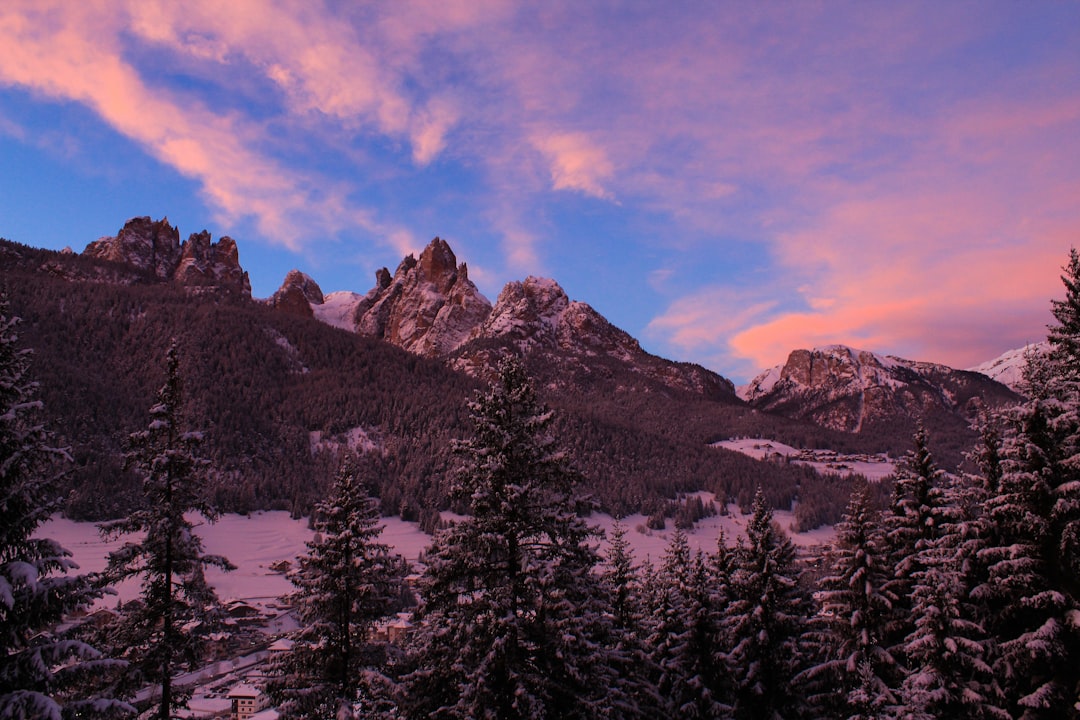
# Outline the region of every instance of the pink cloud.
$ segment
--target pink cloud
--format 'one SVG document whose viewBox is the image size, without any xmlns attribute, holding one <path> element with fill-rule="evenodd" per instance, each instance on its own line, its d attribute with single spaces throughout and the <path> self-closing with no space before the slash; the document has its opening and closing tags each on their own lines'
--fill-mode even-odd
<svg viewBox="0 0 1080 720">
<path fill-rule="evenodd" d="M 260 127 L 239 116 L 217 113 L 199 102 L 144 83 L 137 70 L 125 61 L 118 40 L 129 24 L 125 8 L 111 4 L 103 6 L 57 2 L 55 8 L 38 1 L 6 3 L 0 14 L 0 30 L 6 39 L 5 53 L 0 54 L 0 82 L 22 86 L 53 99 L 80 102 L 95 110 L 108 125 L 145 147 L 153 156 L 201 183 L 203 194 L 217 213 L 219 222 L 232 223 L 246 216 L 254 217 L 261 232 L 297 250 L 314 227 L 329 231 L 356 225 L 388 237 L 400 237 L 401 231 L 346 201 L 344 190 L 285 168 L 257 149 L 266 140 Z M 169 12 L 153 18 L 150 4 L 132 3 L 136 13 L 130 25 L 156 41 L 171 39 L 191 45 L 199 55 L 221 55 L 206 48 L 218 46 L 186 25 L 178 30 L 168 24 Z M 181 10 L 173 3 L 163 3 L 161 10 L 169 8 L 192 24 L 204 8 L 194 3 Z M 215 9 L 242 26 L 245 14 L 234 5 Z"/>
<path fill-rule="evenodd" d="M 550 167 L 551 182 L 553 190 L 570 190 L 601 199 L 612 200 L 614 196 L 603 186 L 613 175 L 614 167 L 604 150 L 582 133 L 559 133 L 537 136 L 532 141 L 533 145 L 543 153 Z"/>
</svg>

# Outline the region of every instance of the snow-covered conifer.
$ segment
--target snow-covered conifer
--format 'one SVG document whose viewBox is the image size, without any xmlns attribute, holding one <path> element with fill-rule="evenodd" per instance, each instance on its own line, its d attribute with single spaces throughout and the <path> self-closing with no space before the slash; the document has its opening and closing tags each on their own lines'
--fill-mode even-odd
<svg viewBox="0 0 1080 720">
<path fill-rule="evenodd" d="M 913 449 L 908 452 L 895 474 L 893 495 L 884 520 L 885 533 L 882 542 L 888 562 L 892 567 L 892 576 L 882 588 L 893 598 L 891 618 L 883 642 L 897 662 L 905 667 L 903 648 L 907 638 L 913 630 L 912 600 L 917 574 L 925 569 L 925 554 L 941 534 L 946 515 L 943 484 L 945 475 L 937 466 L 929 449 L 928 435 L 921 425 L 913 437 Z"/>
<path fill-rule="evenodd" d="M 944 536 L 933 551 L 923 554 L 923 569 L 916 575 L 912 611 L 915 628 L 907 639 L 904 650 L 910 668 L 901 691 L 904 708 L 903 718 L 914 720 L 933 720 L 937 718 L 964 720 L 1008 719 L 1009 715 L 1000 705 L 1000 695 L 987 659 L 987 644 L 984 630 L 973 618 L 976 614 L 967 600 L 968 594 L 954 552 Z"/>
<path fill-rule="evenodd" d="M 1006 699 L 1006 709 L 1016 718 L 1063 718 L 1080 716 L 1080 442 L 1080 259 L 1074 249 L 1062 279 L 1066 288 L 1066 300 L 1053 302 L 1052 308 L 1057 324 L 1051 326 L 1049 355 L 1029 355 L 1025 374 L 1029 399 L 1007 414 L 1001 456 L 1000 491 L 986 502 L 986 514 L 995 534 L 994 542 L 978 553 L 986 568 L 987 579 L 974 593 L 995 611 L 986 620 L 997 645 L 993 665 Z"/>
<path fill-rule="evenodd" d="M 123 519 L 103 524 L 100 531 L 106 539 L 141 533 L 141 540 L 129 540 L 109 555 L 106 577 L 113 583 L 129 578 L 141 578 L 141 601 L 128 603 L 111 642 L 130 663 L 127 681 L 133 686 L 145 684 L 157 685 L 155 717 L 165 720 L 186 703 L 186 691 L 173 685 L 173 674 L 196 663 L 200 658 L 201 641 L 214 622 L 218 609 L 215 591 L 207 584 L 203 571 L 207 566 L 234 569 L 225 557 L 204 553 L 202 541 L 195 531 L 195 512 L 212 523 L 219 514 L 205 497 L 206 462 L 194 453 L 202 434 L 184 428 L 183 398 L 178 349 L 175 343 L 167 351 L 167 378 L 150 410 L 151 419 L 147 429 L 130 435 L 129 466 L 141 475 L 145 505 Z"/>
<path fill-rule="evenodd" d="M 813 618 L 810 636 L 817 650 L 817 663 L 804 672 L 811 691 L 810 701 L 821 715 L 866 720 L 885 717 L 897 705 L 900 680 L 895 660 L 886 645 L 887 628 L 896 598 L 885 587 L 891 573 L 882 545 L 880 514 L 870 507 L 869 490 L 865 482 L 854 485 L 843 519 L 836 527 L 837 539 L 829 557 L 830 573 L 820 580 L 817 598 L 821 611 Z"/>
<path fill-rule="evenodd" d="M 56 632 L 54 628 L 65 615 L 86 607 L 102 594 L 88 576 L 68 574 L 77 568 L 69 552 L 52 539 L 34 537 L 40 527 L 60 505 L 53 481 L 62 452 L 50 447 L 49 434 L 34 418 L 42 403 L 34 398 L 36 385 L 27 376 L 29 352 L 18 347 L 17 319 L 11 315 L 6 297 L 0 297 L 0 716 L 6 720 L 28 720 L 102 716 L 132 710 L 127 704 L 87 696 L 82 688 L 75 690 L 74 683 L 115 667 L 115 661 L 104 659 L 99 651 L 89 645 Z"/>
<path fill-rule="evenodd" d="M 731 581 L 731 597 L 726 618 L 732 648 L 729 655 L 729 667 L 734 683 L 734 716 L 736 720 L 795 716 L 803 702 L 794 678 L 801 672 L 803 660 L 801 645 L 809 611 L 809 601 L 800 585 L 794 545 L 775 522 L 759 487 L 754 499 L 751 517 L 746 529 L 746 542 L 737 544 L 735 552 L 735 566 Z"/>
<path fill-rule="evenodd" d="M 1051 299 L 1051 307 L 1056 323 L 1049 326 L 1048 339 L 1050 346 L 1050 355 L 1055 367 L 1055 377 L 1070 382 L 1080 382 L 1080 255 L 1075 247 L 1070 250 L 1068 265 L 1063 268 L 1064 272 L 1061 278 L 1066 290 L 1065 298 L 1061 300 Z"/>
<path fill-rule="evenodd" d="M 703 554 L 692 555 L 684 531 L 677 528 L 670 539 L 661 564 L 650 583 L 649 632 L 645 643 L 649 651 L 657 689 L 664 702 L 666 716 L 682 718 L 706 718 L 719 717 L 726 707 L 714 692 L 720 681 L 722 657 L 716 642 L 719 634 L 715 625 L 718 616 L 713 605 L 712 579 L 709 566 Z"/>
<path fill-rule="evenodd" d="M 412 660 L 417 669 L 406 677 L 409 712 L 413 717 L 477 718 L 587 718 L 633 711 L 619 695 L 610 657 L 611 625 L 600 577 L 594 570 L 599 558 L 593 544 L 597 532 L 580 517 L 573 489 L 575 476 L 567 469 L 550 433 L 552 413 L 539 402 L 520 362 L 511 359 L 500 364 L 498 376 L 491 388 L 470 404 L 476 437 L 462 446 L 466 461 L 454 487 L 457 497 L 467 502 L 470 516 L 438 534 L 427 555 L 430 562 L 421 584 L 421 623 Z"/>
<path fill-rule="evenodd" d="M 288 597 L 302 627 L 291 636 L 293 647 L 273 663 L 270 692 L 284 718 L 329 718 L 340 705 L 361 706 L 371 717 L 392 699 L 386 691 L 391 685 L 383 670 L 395 652 L 386 639 L 375 639 L 372 631 L 378 621 L 401 609 L 407 563 L 377 539 L 382 532 L 377 501 L 368 495 L 350 458 L 343 460 L 327 499 L 317 505 L 313 514 L 316 538 L 307 543 L 308 550 L 288 577 L 297 590 Z"/>
<path fill-rule="evenodd" d="M 644 587 L 634 562 L 625 528 L 620 521 L 616 520 L 611 531 L 602 579 L 607 592 L 612 621 L 613 645 L 612 662 L 616 677 L 628 706 L 636 708 L 642 717 L 650 717 L 660 712 L 662 701 L 652 680 L 656 675 L 645 641 L 647 624 Z"/>
</svg>

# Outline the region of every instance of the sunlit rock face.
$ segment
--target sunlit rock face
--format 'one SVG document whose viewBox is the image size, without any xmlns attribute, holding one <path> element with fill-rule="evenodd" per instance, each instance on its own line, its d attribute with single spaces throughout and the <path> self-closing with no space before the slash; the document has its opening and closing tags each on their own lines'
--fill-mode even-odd
<svg viewBox="0 0 1080 720">
<path fill-rule="evenodd" d="M 381 339 L 420 355 L 428 357 L 442 357 L 454 350 L 467 340 L 470 334 L 491 312 L 491 304 L 468 278 L 467 268 L 464 263 L 459 265 L 453 252 L 444 240 L 436 237 L 421 253 L 419 260 L 410 254 L 401 263 L 392 277 L 385 267 L 376 273 L 376 286 L 358 301 L 353 317 L 355 331 L 360 334 Z"/>
<path fill-rule="evenodd" d="M 294 269 L 287 274 L 280 288 L 269 298 L 268 303 L 276 310 L 288 314 L 306 317 L 314 317 L 313 306 L 323 305 L 325 301 L 321 288 L 312 278 L 304 273 Z"/>
<path fill-rule="evenodd" d="M 901 419 L 910 420 L 937 413 L 954 415 L 973 422 L 981 409 L 1016 402 L 1017 396 L 1004 386 L 979 373 L 955 369 L 942 365 L 879 355 L 838 345 L 819 349 L 793 351 L 784 365 L 763 372 L 741 391 L 742 397 L 755 407 L 794 418 L 810 420 L 819 425 L 847 432 L 859 432 L 867 427 Z"/>
<path fill-rule="evenodd" d="M 101 238 L 89 244 L 83 252 L 85 256 L 123 264 L 157 280 L 171 282 L 197 290 L 221 290 L 250 297 L 251 291 L 248 275 L 239 264 L 239 255 L 235 240 L 226 236 L 213 243 L 208 232 L 193 233 L 186 242 L 180 243 L 178 228 L 172 227 L 167 218 L 153 220 L 148 217 L 137 217 L 128 221 L 115 236 Z"/>
</svg>

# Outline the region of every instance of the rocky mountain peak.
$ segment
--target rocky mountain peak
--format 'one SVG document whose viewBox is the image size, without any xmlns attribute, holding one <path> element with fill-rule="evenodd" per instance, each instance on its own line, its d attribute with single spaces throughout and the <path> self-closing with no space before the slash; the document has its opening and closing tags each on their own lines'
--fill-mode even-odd
<svg viewBox="0 0 1080 720">
<path fill-rule="evenodd" d="M 86 256 L 126 265 L 157 280 L 175 283 L 195 289 L 218 289 L 247 296 L 251 293 L 248 275 L 240 266 L 238 249 L 234 240 L 226 236 L 214 244 L 208 231 L 194 233 L 181 245 L 179 238 L 179 230 L 171 225 L 166 217 L 156 221 L 145 216 L 130 219 L 115 236 L 101 238 L 89 244 L 83 252 Z"/>
<path fill-rule="evenodd" d="M 485 322 L 473 331 L 472 338 L 512 337 L 533 342 L 541 342 L 546 338 L 554 338 L 563 313 L 571 304 L 564 290 L 554 280 L 529 276 L 523 281 L 512 281 L 506 284 L 500 293 L 495 306 Z"/>
<path fill-rule="evenodd" d="M 310 317 L 314 315 L 312 305 L 322 305 L 325 301 L 321 288 L 311 277 L 298 270 L 294 269 L 287 274 L 281 286 L 271 297 L 267 302 L 275 309 L 290 314 Z"/>
<path fill-rule="evenodd" d="M 125 264 L 149 273 L 161 279 L 170 279 L 179 255 L 180 247 L 179 230 L 171 225 L 166 217 L 156 221 L 147 216 L 129 219 L 115 236 L 102 238 L 89 244 L 82 254 L 100 259 Z"/>
<path fill-rule="evenodd" d="M 810 350 L 792 350 L 785 364 L 761 373 L 740 394 L 755 407 L 799 419 L 808 419 L 822 426 L 849 432 L 860 432 L 869 426 L 899 421 L 908 422 L 931 413 L 950 415 L 964 422 L 973 420 L 981 408 L 1015 402 L 1016 396 L 1008 388 L 977 373 L 860 350 L 841 345 Z"/>
<path fill-rule="evenodd" d="M 457 280 L 458 268 L 456 257 L 447 242 L 436 236 L 421 254 L 418 265 L 421 277 L 430 282 L 441 292 L 448 292 Z M 467 274 L 462 266 L 461 271 L 467 281 Z"/>
<path fill-rule="evenodd" d="M 432 357 L 444 356 L 465 342 L 473 328 L 490 314 L 491 304 L 468 278 L 466 265 L 457 265 L 456 257 L 445 240 L 435 237 L 421 253 L 419 261 L 412 255 L 406 256 L 391 277 L 387 268 L 376 271 L 376 286 L 359 301 L 354 314 L 356 331 L 361 334 L 379 338 L 421 355 Z"/>
<path fill-rule="evenodd" d="M 554 375 L 545 379 L 550 383 L 571 388 L 576 384 L 613 377 L 616 372 L 629 371 L 633 386 L 645 379 L 665 386 L 717 398 L 732 398 L 735 390 L 728 380 L 699 366 L 672 362 L 645 352 L 634 338 L 611 323 L 587 303 L 571 300 L 561 286 L 552 279 L 531 276 L 522 281 L 513 281 L 506 284 L 488 318 L 473 331 L 470 339 L 474 342 L 464 346 L 451 361 L 454 367 L 475 374 L 482 374 L 485 368 L 494 367 L 499 347 L 512 346 L 517 353 L 542 359 L 539 365 L 551 368 Z"/>
</svg>

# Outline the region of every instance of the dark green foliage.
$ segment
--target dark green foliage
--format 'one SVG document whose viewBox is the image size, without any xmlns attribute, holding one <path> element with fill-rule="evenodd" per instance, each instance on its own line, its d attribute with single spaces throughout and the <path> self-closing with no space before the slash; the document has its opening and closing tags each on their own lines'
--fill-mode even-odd
<svg viewBox="0 0 1080 720">
<path fill-rule="evenodd" d="M 39 528 L 59 507 L 55 481 L 64 453 L 51 447 L 49 435 L 38 421 L 42 404 L 35 397 L 36 384 L 28 378 L 29 352 L 18 347 L 17 319 L 11 315 L 6 297 L 0 296 L 0 717 L 12 720 L 103 716 L 131 710 L 127 704 L 95 698 L 85 681 L 98 674 L 116 669 L 116 662 L 104 659 L 96 648 L 53 629 L 68 614 L 84 609 L 103 594 L 87 576 L 68 574 L 77 567 L 70 559 L 70 553 L 53 540 L 35 536 Z"/>
<path fill-rule="evenodd" d="M 200 659 L 200 641 L 214 626 L 217 597 L 203 575 L 206 566 L 233 569 L 224 557 L 205 554 L 191 515 L 197 512 L 209 522 L 217 518 L 217 510 L 206 500 L 205 483 L 208 464 L 194 453 L 202 434 L 186 428 L 178 352 L 174 344 L 167 353 L 167 378 L 150 410 L 151 420 L 146 430 L 131 434 L 128 457 L 131 469 L 141 478 L 145 506 L 123 519 L 104 524 L 100 530 L 106 539 L 140 533 L 140 541 L 128 541 L 110 554 L 105 575 L 109 582 L 117 583 L 128 578 L 142 578 L 141 602 L 128 604 L 111 636 L 112 645 L 129 663 L 128 681 L 133 689 L 147 682 L 160 687 L 157 716 L 168 720 L 176 708 L 184 707 L 185 693 L 173 687 L 172 677 L 179 669 L 194 666 Z"/>
<path fill-rule="evenodd" d="M 574 476 L 566 467 L 550 432 L 552 413 L 538 401 L 520 363 L 505 362 L 490 389 L 470 404 L 476 436 L 461 447 L 466 460 L 454 488 L 456 497 L 466 504 L 470 517 L 435 535 L 421 587 L 421 628 L 412 660 L 418 669 L 406 678 L 409 717 L 486 718 L 593 718 L 604 708 L 620 707 L 612 657 L 613 636 L 604 592 L 594 569 L 599 559 L 592 545 L 596 532 L 577 515 L 582 508 L 573 493 Z"/>
<path fill-rule="evenodd" d="M 321 718 L 333 716 L 339 706 L 358 704 L 370 712 L 389 701 L 389 682 L 382 672 L 395 650 L 385 641 L 374 640 L 371 634 L 377 621 L 401 609 L 408 564 L 377 539 L 383 529 L 378 524 L 379 513 L 376 501 L 368 496 L 349 458 L 340 468 L 328 498 L 316 506 L 314 525 L 318 535 L 307 545 L 308 551 L 289 578 L 297 589 L 289 598 L 303 627 L 292 635 L 293 648 L 274 662 L 269 692 L 285 718 Z"/>
</svg>

